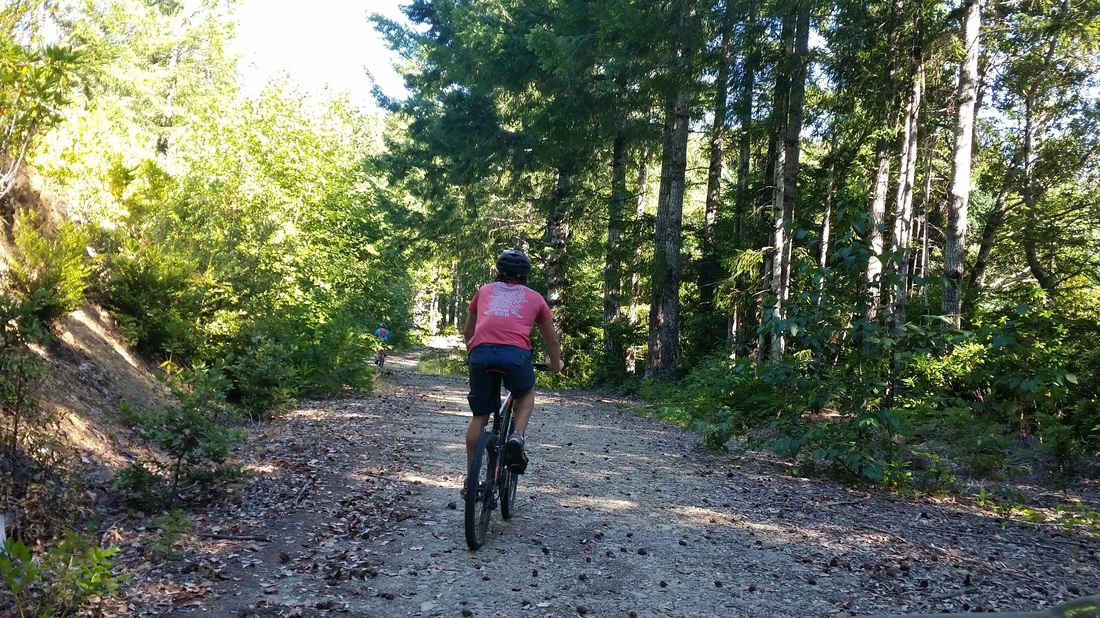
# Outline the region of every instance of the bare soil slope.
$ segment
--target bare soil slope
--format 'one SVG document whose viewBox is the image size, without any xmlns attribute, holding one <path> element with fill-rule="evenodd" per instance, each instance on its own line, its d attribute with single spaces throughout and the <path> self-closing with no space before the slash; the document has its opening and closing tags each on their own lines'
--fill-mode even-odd
<svg viewBox="0 0 1100 618">
<path fill-rule="evenodd" d="M 24 437 L 42 451 L 58 452 L 60 460 L 78 463 L 93 481 L 92 490 L 99 492 L 92 500 L 106 499 L 107 483 L 117 470 L 127 465 L 146 450 L 140 439 L 120 422 L 119 406 L 123 401 L 141 410 L 157 408 L 167 402 L 167 391 L 155 378 L 150 366 L 131 352 L 121 336 L 115 322 L 106 312 L 90 303 L 62 319 L 55 328 L 56 341 L 35 351 L 46 365 L 47 375 L 37 400 L 39 410 L 54 421 L 35 435 L 23 429 Z M 24 166 L 12 190 L 0 200 L 0 293 L 4 293 L 3 280 L 14 252 L 13 231 L 18 212 L 27 210 L 36 213 L 39 230 L 50 238 L 69 216 L 66 206 L 53 195 L 32 168 Z M 20 510 L 9 504 L 0 504 L 0 509 L 7 513 L 9 526 L 19 523 Z M 9 423 L 11 419 L 5 416 L 0 422 Z"/>
</svg>

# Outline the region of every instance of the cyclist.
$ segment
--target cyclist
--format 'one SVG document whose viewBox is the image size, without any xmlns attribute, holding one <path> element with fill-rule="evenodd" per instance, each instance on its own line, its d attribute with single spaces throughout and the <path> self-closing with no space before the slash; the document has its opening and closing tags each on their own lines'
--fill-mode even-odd
<svg viewBox="0 0 1100 618">
<path fill-rule="evenodd" d="M 385 346 L 388 342 L 389 336 L 389 331 L 385 322 L 383 320 L 375 331 L 375 336 L 381 344 L 375 359 L 375 365 L 381 367 L 385 360 L 387 354 L 385 350 Z"/>
<path fill-rule="evenodd" d="M 564 366 L 560 342 L 553 324 L 553 316 L 543 296 L 525 285 L 531 266 L 530 260 L 522 251 L 511 249 L 503 252 L 496 261 L 497 276 L 495 282 L 482 286 L 470 301 L 467 320 L 463 332 L 468 354 L 470 389 L 468 400 L 473 414 L 466 433 L 467 468 L 468 470 L 479 438 L 485 429 L 491 414 L 500 406 L 500 392 L 493 376 L 485 372 L 491 368 L 505 372 L 503 382 L 514 398 L 514 425 L 505 447 L 504 461 L 514 473 L 524 473 L 528 460 L 524 447 L 525 433 L 533 408 L 535 379 L 530 339 L 531 329 L 537 326 L 545 343 L 550 372 L 560 372 Z"/>
</svg>

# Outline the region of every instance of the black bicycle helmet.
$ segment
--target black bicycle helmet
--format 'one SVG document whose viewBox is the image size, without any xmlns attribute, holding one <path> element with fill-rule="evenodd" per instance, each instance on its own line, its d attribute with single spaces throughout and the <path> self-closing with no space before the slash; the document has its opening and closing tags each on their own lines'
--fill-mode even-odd
<svg viewBox="0 0 1100 618">
<path fill-rule="evenodd" d="M 498 277 L 506 279 L 515 279 L 521 282 L 526 280 L 531 268 L 531 263 L 528 257 L 521 251 L 514 249 L 510 249 L 504 251 L 497 259 L 496 266 L 498 273 Z"/>
</svg>

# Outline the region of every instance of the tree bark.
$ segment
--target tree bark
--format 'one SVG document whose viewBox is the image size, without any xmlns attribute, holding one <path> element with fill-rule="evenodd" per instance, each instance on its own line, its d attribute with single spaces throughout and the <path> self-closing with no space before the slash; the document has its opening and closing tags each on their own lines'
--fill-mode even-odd
<svg viewBox="0 0 1100 618">
<path fill-rule="evenodd" d="M 923 75 L 921 54 L 918 50 L 914 58 L 914 72 L 908 98 L 900 161 L 897 202 L 890 255 L 889 270 L 892 276 L 890 285 L 892 308 L 890 321 L 894 330 L 904 325 L 908 287 L 908 271 L 914 214 L 913 204 L 918 148 L 919 120 L 923 90 Z"/>
<path fill-rule="evenodd" d="M 649 349 L 646 366 L 646 377 L 655 381 L 675 378 L 675 364 L 678 353 L 682 232 L 682 217 L 685 188 L 691 98 L 690 85 L 684 76 L 691 74 L 690 50 L 682 37 L 674 43 L 672 73 L 681 77 L 681 82 L 666 104 L 661 177 L 658 202 L 651 285 L 652 291 L 650 318 Z M 692 0 L 683 0 L 677 31 L 686 32 L 694 18 L 695 7 Z"/>
<path fill-rule="evenodd" d="M 675 94 L 666 111 L 664 150 L 658 203 L 651 285 L 653 289 L 650 314 L 649 352 L 647 358 L 646 377 L 658 381 L 675 378 L 675 362 L 678 350 L 679 322 L 679 290 L 681 275 L 682 213 L 686 174 L 690 93 L 685 87 Z"/>
<path fill-rule="evenodd" d="M 634 251 L 631 272 L 631 286 L 630 291 L 631 307 L 640 305 L 642 301 L 642 280 L 643 246 L 647 243 L 642 240 L 643 221 L 648 194 L 648 173 L 650 152 L 647 146 L 643 146 L 639 162 L 639 167 L 637 179 L 637 195 L 634 225 Z M 626 350 L 625 367 L 627 374 L 635 374 L 637 367 L 637 346 L 632 339 Z M 638 313 L 632 310 L 628 314 L 627 318 L 632 336 L 639 323 Z"/>
<path fill-rule="evenodd" d="M 786 316 L 786 303 L 789 296 L 791 255 L 793 243 L 791 236 L 797 192 L 797 182 L 808 51 L 809 25 L 809 4 L 801 1 L 784 20 L 783 35 L 784 58 L 780 62 L 785 66 L 778 74 L 776 87 L 777 157 L 773 198 L 774 228 L 773 247 L 774 252 L 771 289 L 773 305 L 770 312 L 771 318 L 781 325 Z M 776 362 L 782 360 L 786 345 L 785 329 L 781 326 L 773 330 L 771 342 L 771 359 Z"/>
<path fill-rule="evenodd" d="M 547 262 L 547 302 L 556 319 L 560 321 L 560 309 L 564 302 L 567 279 L 566 262 L 570 231 L 573 178 L 571 174 L 557 169 L 555 186 L 551 195 L 550 214 L 547 227 L 550 252 Z"/>
<path fill-rule="evenodd" d="M 965 57 L 961 64 L 957 92 L 957 98 L 954 153 L 950 187 L 950 198 L 944 255 L 945 265 L 944 269 L 945 285 L 940 312 L 957 328 L 961 326 L 963 268 L 967 227 L 968 202 L 970 189 L 973 124 L 975 116 L 976 88 L 978 68 L 980 21 L 980 4 L 978 0 L 967 0 L 963 26 Z"/>
<path fill-rule="evenodd" d="M 755 0 L 748 0 L 746 11 L 747 51 L 742 73 L 741 91 L 737 106 L 737 111 L 740 130 L 738 156 L 733 237 L 734 246 L 740 249 L 744 248 L 743 229 L 744 219 L 751 206 L 750 180 L 754 93 L 756 72 L 760 59 L 756 39 L 757 5 Z M 738 275 L 735 284 L 734 297 L 731 302 L 732 308 L 728 323 L 728 338 L 736 351 L 743 340 L 745 302 L 743 298 L 747 284 L 743 275 Z"/>
<path fill-rule="evenodd" d="M 700 310 L 705 314 L 712 312 L 716 287 L 722 276 L 718 244 L 718 223 L 721 198 L 721 183 L 728 111 L 729 77 L 732 60 L 731 29 L 732 8 L 725 6 L 722 23 L 721 48 L 715 86 L 715 94 L 713 110 L 714 118 L 710 137 L 708 177 L 699 282 Z"/>
<path fill-rule="evenodd" d="M 604 288 L 604 311 L 603 350 L 607 361 L 618 367 L 624 358 L 624 349 L 621 330 L 618 326 L 621 320 L 621 305 L 623 269 L 622 242 L 626 196 L 627 146 L 622 122 L 613 144 L 611 196 L 609 206 L 608 234 L 605 255 Z"/>
</svg>

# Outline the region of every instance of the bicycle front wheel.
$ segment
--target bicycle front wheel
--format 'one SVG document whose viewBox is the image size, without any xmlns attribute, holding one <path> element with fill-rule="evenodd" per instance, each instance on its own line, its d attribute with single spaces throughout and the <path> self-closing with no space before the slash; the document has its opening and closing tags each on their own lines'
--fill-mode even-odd
<svg viewBox="0 0 1100 618">
<path fill-rule="evenodd" d="M 511 518 L 515 512 L 515 500 L 517 489 L 519 475 L 513 473 L 507 470 L 507 468 L 502 468 L 500 479 L 500 502 L 502 518 L 506 520 Z"/>
<path fill-rule="evenodd" d="M 496 486 L 496 466 L 495 446 L 496 436 L 490 432 L 486 432 L 480 438 L 473 454 L 470 470 L 466 482 L 465 511 L 465 532 L 467 544 L 471 550 L 477 550 L 484 544 L 497 495 Z"/>
</svg>

